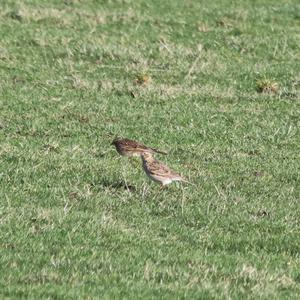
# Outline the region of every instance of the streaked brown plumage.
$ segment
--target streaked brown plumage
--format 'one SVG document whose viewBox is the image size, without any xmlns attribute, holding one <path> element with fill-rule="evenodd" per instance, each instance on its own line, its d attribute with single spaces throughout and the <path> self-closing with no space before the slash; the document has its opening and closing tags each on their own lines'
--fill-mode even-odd
<svg viewBox="0 0 300 300">
<path fill-rule="evenodd" d="M 124 138 L 115 138 L 111 144 L 115 146 L 118 153 L 123 156 L 140 156 L 144 153 L 150 153 L 150 154 L 154 153 L 167 154 L 166 152 L 153 148 L 149 147 L 132 140 Z"/>
<path fill-rule="evenodd" d="M 188 182 L 186 179 L 179 174 L 171 170 L 169 167 L 158 161 L 153 157 L 151 153 L 143 153 L 142 156 L 143 168 L 148 177 L 154 181 L 159 183 L 163 186 L 171 183 L 174 181 L 179 181 Z"/>
</svg>

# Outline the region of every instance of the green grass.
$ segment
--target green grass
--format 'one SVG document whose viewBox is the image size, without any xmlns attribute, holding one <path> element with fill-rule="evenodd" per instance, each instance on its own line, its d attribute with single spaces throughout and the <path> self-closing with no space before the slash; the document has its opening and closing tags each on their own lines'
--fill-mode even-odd
<svg viewBox="0 0 300 300">
<path fill-rule="evenodd" d="M 279 299 L 299 299 L 300 291 L 300 143 L 299 50 L 300 6 L 296 0 L 224 1 L 71 1 L 1 1 L 0 8 L 0 299 Z M 159 158 L 190 179 L 195 185 L 172 184 L 163 192 L 143 174 L 139 160 L 131 162 L 119 156 L 109 143 L 116 134 L 141 141 L 148 145 L 169 151 L 169 156 Z M 279 90 L 268 94 L 257 92 L 261 82 L 273 82 Z M 144 85 L 134 83 L 143 74 L 152 79 Z"/>
</svg>

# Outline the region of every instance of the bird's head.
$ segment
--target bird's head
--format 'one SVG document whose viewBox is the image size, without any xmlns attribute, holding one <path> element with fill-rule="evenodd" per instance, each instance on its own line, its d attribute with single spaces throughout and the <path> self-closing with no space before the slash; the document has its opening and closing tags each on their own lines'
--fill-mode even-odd
<svg viewBox="0 0 300 300">
<path fill-rule="evenodd" d="M 112 145 L 116 146 L 116 145 L 120 139 L 119 137 L 115 136 L 111 144 Z"/>
</svg>

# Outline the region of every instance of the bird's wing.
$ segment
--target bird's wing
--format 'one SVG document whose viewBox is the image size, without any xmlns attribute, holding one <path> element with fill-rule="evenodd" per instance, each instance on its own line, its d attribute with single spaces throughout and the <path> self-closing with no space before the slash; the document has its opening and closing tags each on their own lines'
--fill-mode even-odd
<svg viewBox="0 0 300 300">
<path fill-rule="evenodd" d="M 154 175 L 164 177 L 181 177 L 180 175 L 174 172 L 167 166 L 157 161 L 152 161 L 149 167 L 149 172 Z"/>
<path fill-rule="evenodd" d="M 150 148 L 149 148 L 144 145 L 131 140 L 127 140 L 127 139 L 122 141 L 122 145 L 125 149 L 129 150 L 140 151 L 150 150 Z"/>
<path fill-rule="evenodd" d="M 125 139 L 124 139 L 120 141 L 120 143 L 123 148 L 124 149 L 129 151 L 144 152 L 152 153 L 154 152 L 167 155 L 165 154 L 168 154 L 164 151 L 159 150 L 159 149 L 148 147 L 147 146 L 137 142 L 133 140 Z"/>
</svg>

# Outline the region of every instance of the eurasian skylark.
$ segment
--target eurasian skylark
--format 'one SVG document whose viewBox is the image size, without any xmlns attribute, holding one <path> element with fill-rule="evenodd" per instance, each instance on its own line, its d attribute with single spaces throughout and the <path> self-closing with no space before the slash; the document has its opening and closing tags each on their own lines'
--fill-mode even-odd
<svg viewBox="0 0 300 300">
<path fill-rule="evenodd" d="M 159 183 L 163 186 L 164 186 L 173 182 L 174 181 L 181 181 L 190 183 L 186 180 L 186 179 L 177 173 L 171 170 L 170 168 L 154 158 L 151 153 L 144 153 L 141 155 L 143 164 L 143 168 L 148 177 L 154 181 Z"/>
<path fill-rule="evenodd" d="M 118 153 L 123 156 L 127 156 L 131 157 L 132 156 L 140 156 L 144 153 L 153 153 L 168 154 L 165 152 L 154 148 L 148 147 L 135 141 L 129 139 L 115 138 L 111 144 L 115 146 Z"/>
</svg>

